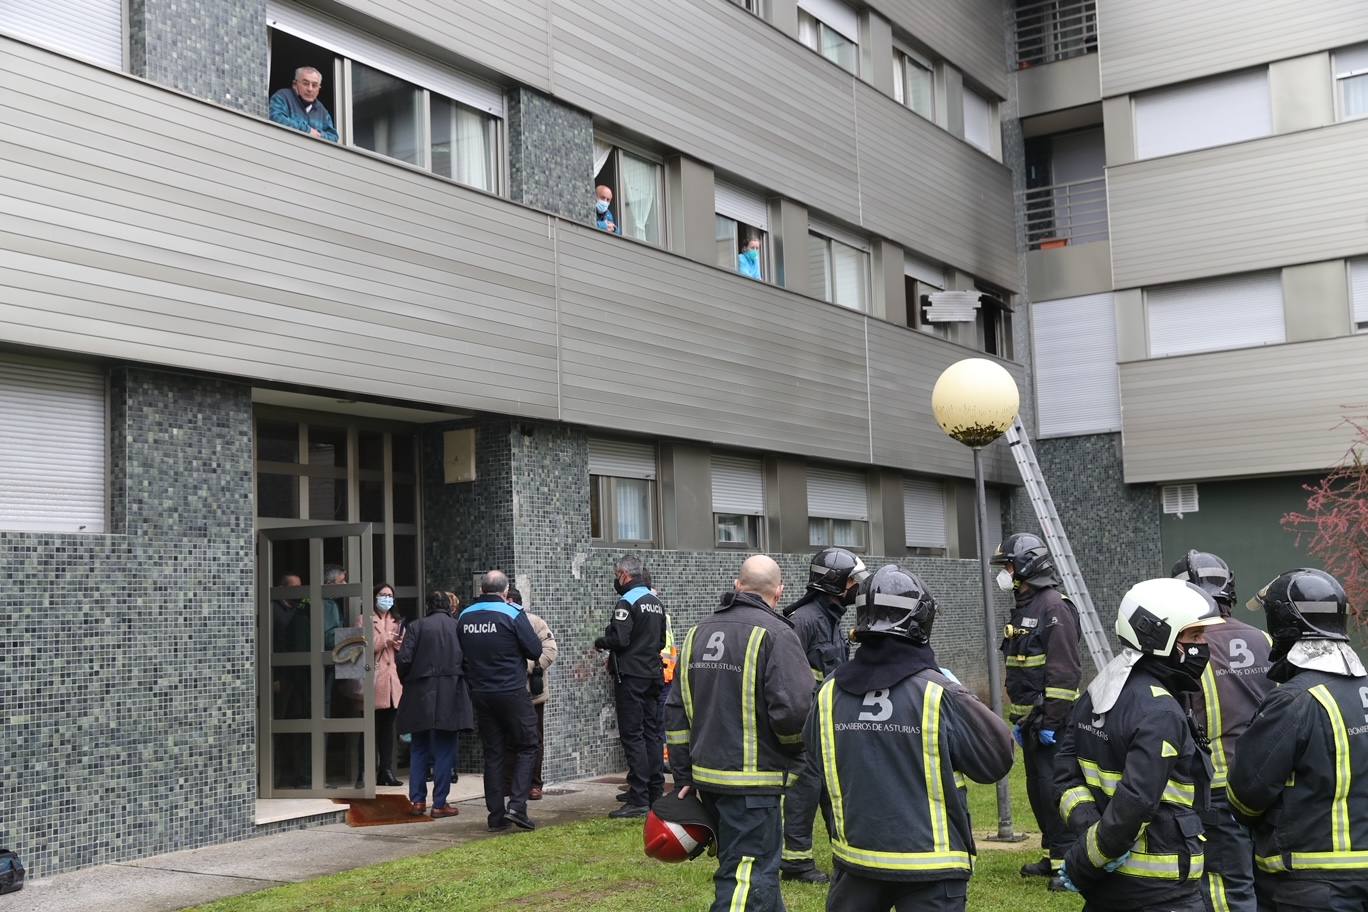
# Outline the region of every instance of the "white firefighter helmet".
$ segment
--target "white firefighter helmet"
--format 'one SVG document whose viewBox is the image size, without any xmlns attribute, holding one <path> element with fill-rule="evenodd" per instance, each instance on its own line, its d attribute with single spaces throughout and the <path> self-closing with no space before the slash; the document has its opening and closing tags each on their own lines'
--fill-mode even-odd
<svg viewBox="0 0 1368 912">
<path fill-rule="evenodd" d="M 1122 599 L 1116 623 L 1116 634 L 1123 644 L 1142 653 L 1163 657 L 1171 653 L 1180 633 L 1185 629 L 1223 623 L 1220 612 L 1213 598 L 1199 587 L 1185 580 L 1166 578 L 1157 578 L 1141 582 L 1132 587 Z"/>
</svg>

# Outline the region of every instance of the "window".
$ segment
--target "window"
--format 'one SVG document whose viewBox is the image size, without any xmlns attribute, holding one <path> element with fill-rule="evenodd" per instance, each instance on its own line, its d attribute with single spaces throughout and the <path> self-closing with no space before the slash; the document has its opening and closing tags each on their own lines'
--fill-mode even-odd
<svg viewBox="0 0 1368 912">
<path fill-rule="evenodd" d="M 101 533 L 105 531 L 106 499 L 105 486 L 107 446 L 105 376 L 99 367 L 12 355 L 0 355 L 0 464 L 0 529 L 32 531 Z"/>
<path fill-rule="evenodd" d="M 1363 332 L 1368 331 L 1368 257 L 1349 261 L 1351 298 L 1353 310 L 1353 319 L 1356 331 Z"/>
<path fill-rule="evenodd" d="M 718 181 L 715 188 L 716 262 L 718 266 L 737 272 L 759 281 L 770 280 L 767 246 L 768 222 L 768 207 L 763 196 L 737 186 Z"/>
<path fill-rule="evenodd" d="M 910 554 L 929 556 L 943 556 L 947 555 L 946 509 L 944 483 L 937 481 L 907 478 L 903 483 L 903 498 L 905 537 L 905 544 Z"/>
<path fill-rule="evenodd" d="M 837 0 L 799 0 L 798 22 L 799 26 L 799 39 L 802 43 L 854 75 L 858 73 L 859 47 L 858 43 L 859 33 L 858 17 L 855 11 Z"/>
<path fill-rule="evenodd" d="M 1340 119 L 1347 119 L 1368 116 L 1368 44 L 1335 52 L 1334 57 L 1334 68 Z"/>
<path fill-rule="evenodd" d="M 866 548 L 868 517 L 868 496 L 866 479 L 863 473 L 815 467 L 808 467 L 807 492 L 810 545 L 814 547 L 842 547 L 854 550 L 862 550 Z"/>
<path fill-rule="evenodd" d="M 1010 360 L 1013 353 L 1011 312 L 1008 302 L 1010 295 L 1003 290 L 979 283 L 975 289 L 981 293 L 975 319 L 978 347 L 987 354 Z"/>
<path fill-rule="evenodd" d="M 763 18 L 764 14 L 763 7 L 763 0 L 731 0 L 737 5 L 754 15 Z"/>
<path fill-rule="evenodd" d="M 831 303 L 863 312 L 868 312 L 870 279 L 869 274 L 869 256 L 866 243 L 840 232 L 841 240 L 833 237 L 840 229 L 814 224 L 815 228 L 809 235 L 809 263 L 813 294 Z"/>
<path fill-rule="evenodd" d="M 1142 159 L 1232 143 L 1272 134 L 1271 105 L 1267 72 L 1265 68 L 1195 82 L 1138 95 L 1134 102 L 1136 155 Z"/>
<path fill-rule="evenodd" d="M 711 463 L 712 506 L 716 528 L 716 546 L 722 548 L 760 549 L 761 545 L 761 529 L 764 512 L 764 488 L 762 462 L 758 459 L 726 455 L 713 455 Z"/>
<path fill-rule="evenodd" d="M 944 266 L 913 253 L 905 251 L 904 258 L 905 289 L 907 313 L 907 325 L 942 338 L 948 338 L 948 324 L 931 322 L 926 318 L 927 307 L 921 299 L 931 293 L 945 290 L 946 283 Z"/>
<path fill-rule="evenodd" d="M 656 455 L 653 444 L 628 441 L 589 438 L 591 537 L 596 543 L 654 546 Z"/>
<path fill-rule="evenodd" d="M 1106 293 L 1079 297 L 1037 302 L 1031 307 L 1038 411 L 1039 434 L 1043 437 L 1101 433 L 1120 430 L 1121 424 L 1113 294 Z"/>
<path fill-rule="evenodd" d="M 894 50 L 894 92 L 896 100 L 929 120 L 934 120 L 934 75 L 932 66 L 924 58 L 901 50 Z"/>
<path fill-rule="evenodd" d="M 1281 277 L 1278 271 L 1261 273 L 1237 275 L 1147 289 L 1145 293 L 1150 355 L 1156 357 L 1214 350 L 1233 349 L 1285 342 L 1285 329 Z"/>
<path fill-rule="evenodd" d="M 998 140 L 997 103 L 965 86 L 963 93 L 963 108 L 964 132 L 966 141 L 993 157 L 998 157 Z"/>
<path fill-rule="evenodd" d="M 0 31 L 9 33 L 113 69 L 123 69 L 123 0 L 4 0 L 0 5 Z"/>
<path fill-rule="evenodd" d="M 270 5 L 270 91 L 290 86 L 298 66 L 314 66 L 322 75 L 323 87 L 318 98 L 332 114 L 341 141 L 488 192 L 499 192 L 498 124 L 504 113 L 502 89 L 414 54 L 325 15 L 284 0 L 274 0 Z"/>
<path fill-rule="evenodd" d="M 1175 515 L 1181 519 L 1186 513 L 1194 513 L 1199 511 L 1199 496 L 1197 484 L 1183 484 L 1165 485 L 1161 487 L 1162 510 L 1164 514 Z"/>
<path fill-rule="evenodd" d="M 609 211 L 614 217 L 615 233 L 661 246 L 665 243 L 663 213 L 665 195 L 663 167 L 660 162 L 596 138 L 595 143 L 595 186 L 608 186 L 612 193 L 612 204 Z"/>
</svg>

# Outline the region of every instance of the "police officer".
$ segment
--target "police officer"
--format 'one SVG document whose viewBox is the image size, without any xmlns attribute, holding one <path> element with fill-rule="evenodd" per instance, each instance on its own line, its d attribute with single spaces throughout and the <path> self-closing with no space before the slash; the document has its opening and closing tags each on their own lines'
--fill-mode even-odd
<svg viewBox="0 0 1368 912">
<path fill-rule="evenodd" d="M 986 784 L 1006 776 L 1014 759 L 1011 731 L 1001 719 L 940 668 L 929 642 L 937 604 L 920 578 L 887 564 L 863 586 L 857 601 L 854 634 L 861 644 L 851 661 L 841 666 L 822 684 L 805 730 L 805 748 L 831 794 L 834 818 L 832 836 L 836 875 L 826 903 L 829 912 L 885 912 L 889 910 L 964 911 L 967 884 L 975 851 L 967 805 L 960 795 L 960 774 Z"/>
<path fill-rule="evenodd" d="M 1021 876 L 1051 877 L 1050 889 L 1063 889 L 1056 875 L 1069 839 L 1056 810 L 1053 781 L 1058 737 L 1077 698 L 1081 679 L 1080 630 L 1076 608 L 1055 589 L 1062 580 L 1043 540 L 1031 533 L 1016 533 L 1005 538 L 991 560 L 1002 568 L 996 577 L 999 588 L 1013 593 L 1015 602 L 1001 647 L 1006 663 L 1005 685 L 1010 702 L 1007 716 L 1015 724 L 1014 735 L 1022 747 L 1029 803 L 1042 835 L 1043 858 L 1020 869 Z"/>
<path fill-rule="evenodd" d="M 509 583 L 504 573 L 495 569 L 481 576 L 481 595 L 459 614 L 459 637 L 465 674 L 479 726 L 484 757 L 484 789 L 490 830 L 505 830 L 510 823 L 524 829 L 535 829 L 535 823 L 527 816 L 527 805 L 538 742 L 536 714 L 527 688 L 527 662 L 541 658 L 542 644 L 522 609 L 507 602 Z M 508 804 L 504 806 L 505 753 L 516 753 Z"/>
<path fill-rule="evenodd" d="M 848 643 L 839 626 L 848 606 L 853 603 L 860 584 L 870 575 L 860 558 L 845 549 L 829 548 L 818 552 L 811 561 L 806 594 L 783 612 L 793 624 L 809 663 L 816 687 L 850 657 Z M 782 879 L 818 884 L 826 883 L 830 879 L 815 866 L 812 849 L 813 825 L 819 802 L 830 833 L 831 819 L 829 799 L 821 779 L 805 760 L 800 776 L 785 793 L 782 804 L 784 836 L 781 870 Z"/>
<path fill-rule="evenodd" d="M 595 648 L 610 651 L 610 669 L 614 675 L 615 701 L 619 734 L 628 766 L 628 790 L 623 806 L 609 813 L 612 818 L 646 817 L 652 802 L 662 794 L 664 738 L 659 699 L 663 679 L 660 653 L 665 644 L 665 611 L 644 578 L 645 569 L 641 559 L 630 555 L 619 558 L 614 565 L 614 588 L 619 597 L 604 635 L 595 640 Z"/>
<path fill-rule="evenodd" d="M 1206 638 L 1211 658 L 1201 681 L 1201 692 L 1189 697 L 1194 720 L 1208 741 L 1213 765 L 1209 813 L 1204 817 L 1206 870 L 1202 885 L 1208 912 L 1256 912 L 1253 872 L 1253 845 L 1248 832 L 1232 815 L 1226 796 L 1227 773 L 1235 755 L 1235 745 L 1273 684 L 1268 678 L 1270 640 L 1265 632 L 1230 617 L 1236 594 L 1233 574 L 1224 560 L 1215 554 L 1191 550 L 1172 567 L 1171 576 L 1195 584 L 1212 596 L 1225 623 L 1207 629 Z"/>
<path fill-rule="evenodd" d="M 671 766 L 680 795 L 687 796 L 696 787 L 703 804 L 717 825 L 718 863 L 712 912 L 783 912 L 779 881 L 782 835 L 780 800 L 801 749 L 802 730 L 812 699 L 811 673 L 791 623 L 776 613 L 783 588 L 779 566 L 768 556 L 756 555 L 745 560 L 732 591 L 725 594 L 717 611 L 686 633 L 675 683 L 667 703 Z"/>
<path fill-rule="evenodd" d="M 1191 583 L 1170 578 L 1143 581 L 1126 592 L 1119 609 L 1115 630 L 1125 649 L 1098 674 L 1070 716 L 1057 761 L 1060 814 L 1076 839 L 1067 851 L 1060 876 L 1065 886 L 1085 895 L 1084 912 L 1202 912 L 1204 904 L 1199 886 L 1204 866 L 1201 813 L 1206 809 L 1210 781 L 1205 759 L 1181 696 L 1198 691 L 1207 662 L 1204 628 L 1223 622 L 1213 598 Z"/>
<path fill-rule="evenodd" d="M 1262 589 L 1249 604 L 1264 610 L 1273 641 L 1271 679 L 1280 685 L 1268 694 L 1238 745 L 1240 749 L 1229 772 L 1228 795 L 1232 808 L 1254 828 L 1259 909 L 1280 912 L 1363 912 L 1368 909 L 1368 729 L 1368 672 L 1347 641 L 1347 598 L 1337 579 L 1318 569 L 1299 569 L 1283 573 Z"/>
</svg>

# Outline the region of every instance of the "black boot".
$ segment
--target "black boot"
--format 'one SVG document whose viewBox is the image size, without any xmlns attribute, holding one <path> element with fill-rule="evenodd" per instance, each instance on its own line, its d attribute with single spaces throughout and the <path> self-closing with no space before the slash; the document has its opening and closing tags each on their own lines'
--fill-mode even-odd
<svg viewBox="0 0 1368 912">
<path fill-rule="evenodd" d="M 1019 874 L 1023 877 L 1053 877 L 1055 872 L 1050 857 L 1044 857 L 1036 862 L 1022 866 Z"/>
</svg>

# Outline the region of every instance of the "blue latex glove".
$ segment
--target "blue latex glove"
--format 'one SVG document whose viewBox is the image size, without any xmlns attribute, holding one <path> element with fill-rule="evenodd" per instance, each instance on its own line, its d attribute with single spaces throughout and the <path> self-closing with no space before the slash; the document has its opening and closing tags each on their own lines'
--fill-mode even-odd
<svg viewBox="0 0 1368 912">
<path fill-rule="evenodd" d="M 1130 857 L 1131 853 L 1128 851 L 1118 858 L 1108 862 L 1103 866 L 1103 870 L 1108 873 L 1112 873 L 1122 866 Z"/>
<path fill-rule="evenodd" d="M 1012 730 L 1013 737 L 1017 744 L 1024 747 L 1021 724 L 1017 723 Z"/>
<path fill-rule="evenodd" d="M 941 667 L 940 672 L 947 678 L 957 684 L 961 684 L 960 680 L 954 675 L 952 671 L 947 668 Z"/>
<path fill-rule="evenodd" d="M 1062 884 L 1069 892 L 1078 893 L 1080 892 L 1077 886 L 1070 879 L 1067 872 L 1067 864 L 1065 861 L 1061 866 L 1057 874 Z"/>
<path fill-rule="evenodd" d="M 1043 729 L 1039 731 L 1038 736 L 1040 743 L 1044 745 L 1056 745 L 1056 738 L 1054 730 L 1045 730 Z"/>
</svg>

